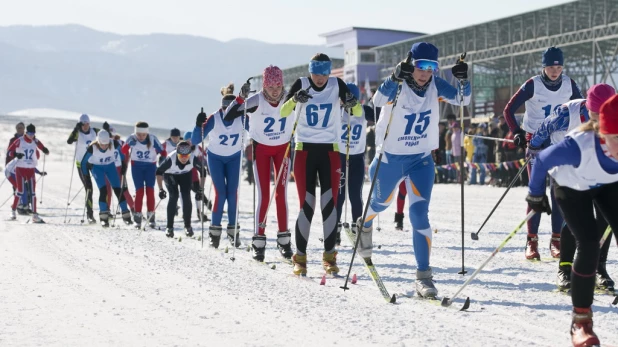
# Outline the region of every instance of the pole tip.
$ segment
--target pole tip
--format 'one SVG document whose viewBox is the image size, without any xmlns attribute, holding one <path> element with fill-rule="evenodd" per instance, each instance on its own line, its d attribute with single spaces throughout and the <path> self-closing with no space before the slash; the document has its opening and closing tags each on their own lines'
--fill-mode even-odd
<svg viewBox="0 0 618 347">
<path fill-rule="evenodd" d="M 479 239 L 477 234 L 475 233 L 471 233 L 470 235 L 472 239 L 473 240 L 477 240 Z"/>
<path fill-rule="evenodd" d="M 397 295 L 393 294 L 389 302 L 389 303 L 394 304 L 396 303 L 396 296 Z"/>
</svg>

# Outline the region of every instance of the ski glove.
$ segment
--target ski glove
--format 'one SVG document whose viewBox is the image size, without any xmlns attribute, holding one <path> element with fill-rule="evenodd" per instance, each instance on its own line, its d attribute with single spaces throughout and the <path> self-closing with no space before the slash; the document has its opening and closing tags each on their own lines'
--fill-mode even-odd
<svg viewBox="0 0 618 347">
<path fill-rule="evenodd" d="M 401 82 L 401 81 L 412 78 L 412 74 L 414 70 L 414 66 L 411 64 L 409 60 L 404 60 L 397 64 L 397 65 L 391 76 L 393 80 Z"/>
<path fill-rule="evenodd" d="M 351 110 L 358 102 L 358 101 L 355 96 L 351 93 L 347 92 L 346 95 L 345 100 L 343 105 L 345 110 Z"/>
<path fill-rule="evenodd" d="M 24 156 L 24 154 L 22 153 L 15 153 L 15 157 L 19 159 L 22 159 Z"/>
<path fill-rule="evenodd" d="M 162 188 L 159 192 L 159 197 L 161 200 L 166 199 L 167 196 L 167 192 L 164 190 Z"/>
<path fill-rule="evenodd" d="M 296 103 L 304 103 L 308 102 L 309 99 L 313 98 L 308 92 L 307 90 L 301 88 L 301 89 L 296 92 L 293 97 L 293 101 Z"/>
<path fill-rule="evenodd" d="M 41 176 L 46 176 L 47 174 L 47 172 L 43 171 L 41 172 L 40 173 Z"/>
<path fill-rule="evenodd" d="M 108 122 L 104 122 L 103 125 L 103 129 L 109 132 L 110 132 L 110 126 Z"/>
<path fill-rule="evenodd" d="M 207 116 L 205 112 L 204 114 L 203 107 L 201 111 L 196 118 L 196 126 L 198 127 L 202 127 L 205 122 L 206 122 Z"/>
<path fill-rule="evenodd" d="M 540 213 L 544 212 L 548 214 L 550 216 L 552 212 L 547 195 L 545 194 L 542 196 L 533 196 L 529 194 L 528 194 L 526 198 L 526 200 L 530 209 L 536 211 L 534 212 Z"/>
<path fill-rule="evenodd" d="M 241 87 L 241 89 L 239 93 L 239 96 L 243 99 L 247 99 L 249 95 L 251 87 L 250 83 L 244 83 Z"/>
<path fill-rule="evenodd" d="M 76 132 L 80 131 L 83 124 L 81 123 L 83 122 L 80 122 L 76 123 L 74 130 Z"/>
<path fill-rule="evenodd" d="M 521 129 L 517 131 L 514 136 L 514 144 L 519 147 L 523 149 L 526 149 L 527 147 L 526 132 L 523 130 Z"/>
<path fill-rule="evenodd" d="M 452 68 L 451 70 L 454 77 L 455 77 L 459 80 L 466 80 L 468 77 L 468 66 L 465 62 L 458 59 L 456 63 Z"/>
<path fill-rule="evenodd" d="M 48 155 L 49 154 L 49 150 L 45 147 L 44 148 L 43 146 L 42 151 L 45 155 Z"/>
<path fill-rule="evenodd" d="M 526 158 L 535 158 L 538 153 L 542 150 L 542 148 L 532 147 L 528 146 L 526 152 Z"/>
</svg>

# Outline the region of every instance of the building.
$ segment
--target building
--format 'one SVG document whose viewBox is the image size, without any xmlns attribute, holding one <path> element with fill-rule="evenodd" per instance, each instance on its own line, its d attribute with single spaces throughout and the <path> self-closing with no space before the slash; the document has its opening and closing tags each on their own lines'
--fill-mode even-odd
<svg viewBox="0 0 618 347">
<path fill-rule="evenodd" d="M 357 84 L 361 90 L 362 95 L 366 96 L 365 86 L 368 81 L 371 88 L 376 88 L 380 82 L 380 70 L 382 66 L 378 64 L 376 52 L 370 49 L 377 46 L 421 36 L 423 33 L 394 30 L 358 27 L 350 27 L 319 35 L 325 38 L 328 47 L 342 47 L 344 59 L 332 59 L 333 65 L 331 76 L 339 77 L 346 82 L 352 82 Z M 296 79 L 308 75 L 308 63 L 283 70 L 285 87 L 289 88 Z M 262 83 L 262 76 L 253 76 L 252 85 L 253 89 L 260 90 Z"/>
</svg>

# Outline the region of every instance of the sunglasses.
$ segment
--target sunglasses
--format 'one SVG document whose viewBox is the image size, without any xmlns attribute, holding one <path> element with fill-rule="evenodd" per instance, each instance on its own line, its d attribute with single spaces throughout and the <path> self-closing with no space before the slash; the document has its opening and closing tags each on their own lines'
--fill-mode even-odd
<svg viewBox="0 0 618 347">
<path fill-rule="evenodd" d="M 183 154 L 177 153 L 178 158 L 183 159 L 189 159 L 191 154 L 190 153 L 188 154 Z"/>
<path fill-rule="evenodd" d="M 414 65 L 415 69 L 417 69 L 427 71 L 437 71 L 439 70 L 439 66 L 437 61 L 422 59 L 416 59 L 418 60 L 414 60 Z"/>
</svg>

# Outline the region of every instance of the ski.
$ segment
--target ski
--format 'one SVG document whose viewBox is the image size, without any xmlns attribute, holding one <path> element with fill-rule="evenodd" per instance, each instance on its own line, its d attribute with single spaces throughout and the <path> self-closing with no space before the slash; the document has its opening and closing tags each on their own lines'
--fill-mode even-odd
<svg viewBox="0 0 618 347">
<path fill-rule="evenodd" d="M 399 298 L 417 299 L 420 301 L 426 302 L 436 306 L 444 307 L 454 309 L 458 311 L 464 311 L 468 309 L 470 305 L 470 301 L 467 297 L 460 309 L 456 307 L 451 305 L 447 306 L 443 306 L 441 303 L 443 299 L 439 297 L 431 298 L 426 298 L 415 294 L 415 292 L 408 293 L 396 293 L 395 296 Z"/>
<path fill-rule="evenodd" d="M 387 303 L 395 304 L 396 300 L 396 295 L 391 296 L 382 281 L 375 267 L 372 262 L 371 258 L 363 258 L 363 262 L 370 276 L 379 289 L 382 296 Z M 350 242 L 354 245 L 355 243 L 355 235 L 351 231 L 351 229 L 345 229 L 347 235 Z"/>
</svg>

